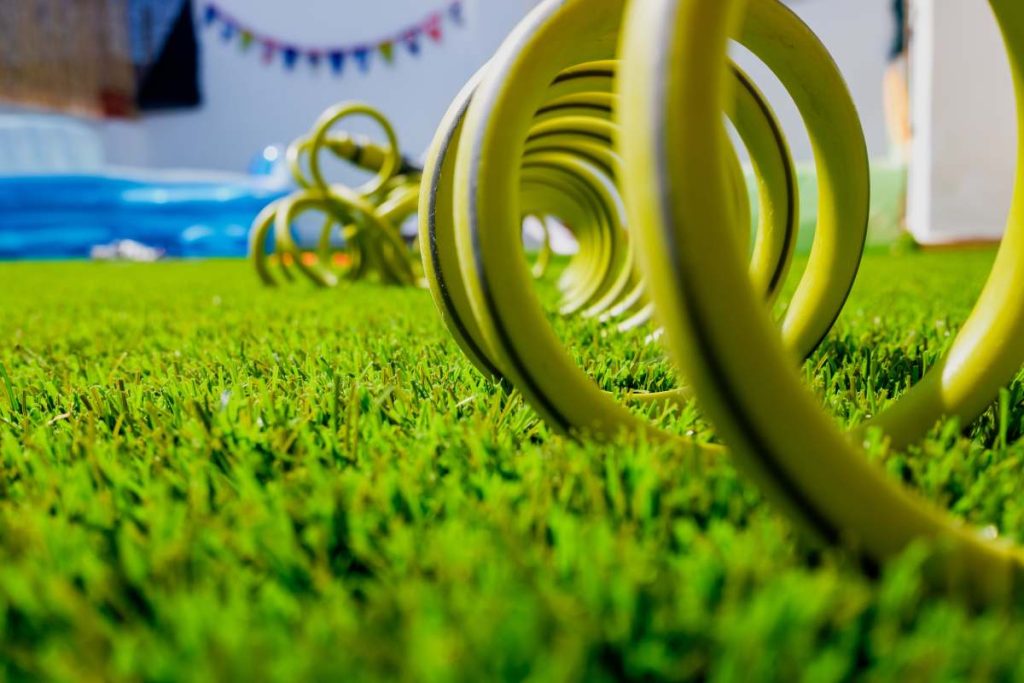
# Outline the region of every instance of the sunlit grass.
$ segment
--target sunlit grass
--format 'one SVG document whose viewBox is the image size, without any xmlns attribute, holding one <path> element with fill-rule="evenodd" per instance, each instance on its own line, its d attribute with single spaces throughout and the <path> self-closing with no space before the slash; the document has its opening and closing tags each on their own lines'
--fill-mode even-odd
<svg viewBox="0 0 1024 683">
<path fill-rule="evenodd" d="M 1015 609 L 972 612 L 956 601 L 924 597 L 916 571 L 927 550 L 919 548 L 871 581 L 843 554 L 823 550 L 795 530 L 725 458 L 708 461 L 622 436 L 613 446 L 582 444 L 553 434 L 515 394 L 509 396 L 476 373 L 446 333 L 426 292 L 361 286 L 321 292 L 303 285 L 263 290 L 245 262 L 121 265 L 78 263 L 0 264 L 0 671 L 7 679 L 252 680 L 336 679 L 519 680 L 611 679 L 842 680 L 866 673 L 880 679 L 1023 677 L 1024 615 Z M 881 409 L 932 364 L 965 317 L 992 261 L 989 251 L 959 254 L 869 254 L 854 296 L 833 334 L 806 366 L 809 382 L 841 424 L 852 424 Z M 873 453 L 891 473 L 964 519 L 1024 540 L 1021 447 L 1024 389 L 1018 379 L 994 408 L 963 434 L 955 424 L 939 424 L 926 442 L 906 453 Z M 662 388 L 674 381 L 661 353 L 631 337 L 600 337 L 588 323 L 558 322 L 579 361 L 606 388 Z M 692 429 L 696 417 L 675 412 L 656 416 L 667 429 Z"/>
</svg>

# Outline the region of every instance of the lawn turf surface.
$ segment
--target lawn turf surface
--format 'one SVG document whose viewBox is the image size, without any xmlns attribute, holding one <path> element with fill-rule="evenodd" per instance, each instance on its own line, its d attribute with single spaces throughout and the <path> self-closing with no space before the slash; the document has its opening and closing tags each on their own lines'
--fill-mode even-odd
<svg viewBox="0 0 1024 683">
<path fill-rule="evenodd" d="M 427 293 L 359 285 L 321 292 L 303 284 L 267 291 L 244 262 L 146 264 L 0 263 L 0 677 L 10 680 L 522 680 L 846 680 L 859 673 L 877 680 L 1024 678 L 1024 607 L 972 612 L 956 601 L 925 596 L 917 575 L 928 549 L 916 548 L 871 581 L 842 553 L 820 549 L 789 524 L 725 458 L 702 460 L 625 435 L 610 447 L 575 442 L 552 433 L 516 395 L 509 397 L 474 371 L 448 336 Z M 809 382 L 841 424 L 855 423 L 882 408 L 935 361 L 967 314 L 993 259 L 990 251 L 931 254 L 869 253 L 850 303 L 831 336 L 806 366 Z M 960 517 L 1024 541 L 1021 464 L 1024 387 L 1018 379 L 986 415 L 966 431 L 944 422 L 923 445 L 901 454 L 873 448 L 881 467 Z M 556 323 L 581 361 L 606 389 L 661 389 L 676 381 L 660 350 L 629 336 L 602 339 L 588 322 Z M 649 411 L 667 429 L 714 438 L 693 408 L 682 411 Z"/>
</svg>

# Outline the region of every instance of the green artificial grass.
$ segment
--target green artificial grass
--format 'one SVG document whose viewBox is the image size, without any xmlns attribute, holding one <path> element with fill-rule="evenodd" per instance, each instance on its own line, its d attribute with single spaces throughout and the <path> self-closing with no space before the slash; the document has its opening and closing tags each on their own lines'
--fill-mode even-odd
<svg viewBox="0 0 1024 683">
<path fill-rule="evenodd" d="M 874 247 L 881 247 L 900 240 L 904 235 L 903 225 L 906 202 L 906 186 L 907 168 L 903 165 L 881 157 L 871 161 L 870 174 L 870 184 L 871 192 L 868 243 Z M 819 197 L 816 165 L 812 162 L 798 163 L 797 169 L 800 225 L 797 246 L 799 252 L 806 253 L 810 251 L 816 230 Z M 750 164 L 744 168 L 753 217 L 752 234 L 754 234 L 759 206 L 758 199 L 758 180 Z"/>
<path fill-rule="evenodd" d="M 871 580 L 843 553 L 817 547 L 778 513 L 726 458 L 702 460 L 625 435 L 608 447 L 555 436 L 525 403 L 478 376 L 446 333 L 427 293 L 363 285 L 323 292 L 304 285 L 263 290 L 246 262 L 138 264 L 0 264 L 0 677 L 9 680 L 613 680 L 951 680 L 1024 679 L 1024 611 L 1016 605 L 974 613 L 957 600 L 926 595 L 917 574 L 929 551 L 916 547 Z M 993 258 L 988 251 L 936 254 L 870 252 L 850 303 L 830 338 L 806 366 L 808 380 L 841 425 L 878 411 L 933 363 L 967 313 Z M 879 466 L 963 519 L 1024 541 L 1024 482 L 1021 477 L 1024 386 L 1018 378 L 983 418 L 963 432 L 954 422 L 938 425 L 927 442 L 903 454 L 872 448 Z M 608 389 L 664 388 L 676 381 L 661 352 L 637 335 L 602 338 L 588 322 L 556 323 L 581 363 Z M 665 428 L 715 438 L 693 408 L 650 415 Z"/>
</svg>

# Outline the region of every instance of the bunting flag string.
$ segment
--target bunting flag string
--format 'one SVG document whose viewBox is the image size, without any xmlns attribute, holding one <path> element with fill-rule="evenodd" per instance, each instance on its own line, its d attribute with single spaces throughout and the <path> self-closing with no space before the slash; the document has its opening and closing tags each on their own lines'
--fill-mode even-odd
<svg viewBox="0 0 1024 683">
<path fill-rule="evenodd" d="M 373 65 L 375 56 L 386 65 L 393 65 L 401 48 L 411 56 L 418 57 L 422 52 L 424 40 L 440 44 L 444 39 L 446 24 L 459 27 L 464 24 L 464 0 L 452 0 L 416 23 L 376 40 L 347 45 L 327 46 L 310 46 L 278 38 L 262 33 L 239 21 L 216 4 L 211 2 L 204 4 L 203 21 L 207 29 L 216 29 L 223 41 L 237 43 L 241 51 L 247 53 L 256 47 L 263 63 L 269 65 L 279 63 L 290 71 L 303 64 L 315 70 L 325 63 L 333 74 L 342 75 L 351 62 L 362 73 L 368 72 Z"/>
</svg>

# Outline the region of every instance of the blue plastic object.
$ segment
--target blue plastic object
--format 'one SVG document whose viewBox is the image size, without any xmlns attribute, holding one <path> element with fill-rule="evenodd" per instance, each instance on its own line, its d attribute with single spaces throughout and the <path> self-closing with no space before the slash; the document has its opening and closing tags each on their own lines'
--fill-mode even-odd
<svg viewBox="0 0 1024 683">
<path fill-rule="evenodd" d="M 258 213 L 269 203 L 284 194 L 285 188 L 253 180 L 132 178 L 109 175 L 28 175 L 0 177 L 0 259 L 33 259 L 87 257 L 92 246 L 124 239 L 130 239 L 165 250 L 169 256 L 194 257 L 225 257 L 246 255 L 249 226 Z"/>
</svg>

